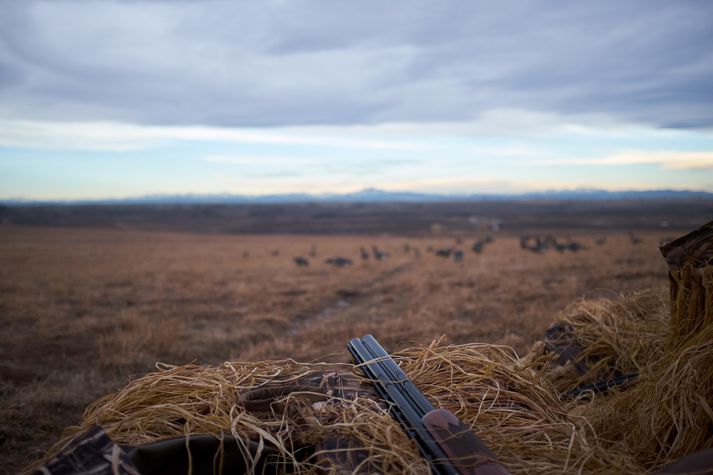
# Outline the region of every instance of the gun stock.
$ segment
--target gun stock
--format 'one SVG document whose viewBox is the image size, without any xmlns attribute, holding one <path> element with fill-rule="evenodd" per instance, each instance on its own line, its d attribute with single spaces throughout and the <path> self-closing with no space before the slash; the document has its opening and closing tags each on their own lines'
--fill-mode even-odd
<svg viewBox="0 0 713 475">
<path fill-rule="evenodd" d="M 498 462 L 496 457 L 490 450 L 465 424 L 449 411 L 441 408 L 428 412 L 422 419 L 423 424 L 433 438 L 445 453 L 449 460 L 460 474 L 479 475 L 510 475 L 506 468 Z"/>
</svg>

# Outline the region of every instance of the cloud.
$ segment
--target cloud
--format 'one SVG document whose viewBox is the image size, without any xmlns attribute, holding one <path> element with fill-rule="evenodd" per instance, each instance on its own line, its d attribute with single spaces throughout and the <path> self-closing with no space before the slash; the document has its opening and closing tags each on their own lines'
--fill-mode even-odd
<svg viewBox="0 0 713 475">
<path fill-rule="evenodd" d="M 306 160 L 291 156 L 250 155 L 208 155 L 201 157 L 201 160 L 208 162 L 224 164 L 248 166 L 253 166 L 257 164 L 263 165 L 268 164 L 273 166 L 278 165 L 293 164 L 298 160 L 303 163 L 308 163 L 312 160 Z"/>
<path fill-rule="evenodd" d="M 532 140 L 565 137 L 591 138 L 596 140 L 633 138 L 654 139 L 668 138 L 677 139 L 698 133 L 657 128 L 640 124 L 617 121 L 608 117 L 594 114 L 567 116 L 514 109 L 485 110 L 477 119 L 467 121 L 435 122 L 399 122 L 359 125 L 318 125 L 263 128 L 259 127 L 175 126 L 146 125 L 116 122 L 37 121 L 0 118 L 0 146 L 34 149 L 94 150 L 119 152 L 146 149 L 188 141 L 242 144 L 260 144 L 280 146 L 297 146 L 379 151 L 432 153 L 446 141 L 462 141 L 459 147 L 473 155 L 522 158 L 547 155 L 547 151 L 532 145 Z M 487 144 L 494 141 L 507 141 L 507 143 Z"/>
<path fill-rule="evenodd" d="M 460 178 L 456 177 L 437 179 L 416 179 L 405 181 L 389 181 L 379 184 L 379 188 L 389 191 L 396 191 L 432 193 L 449 195 L 462 194 L 468 194 L 489 193 L 496 194 L 519 193 L 530 191 L 534 191 L 537 189 L 532 183 L 528 183 L 517 180 L 506 180 L 493 177 L 483 176 L 476 178 Z"/>
<path fill-rule="evenodd" d="M 376 150 L 414 150 L 420 146 L 404 140 L 382 140 L 365 137 L 346 137 L 333 133 L 339 128 L 310 130 L 306 129 L 240 129 L 221 127 L 197 126 L 149 126 L 123 123 L 103 122 L 43 122 L 20 120 L 0 120 L 0 147 L 18 147 L 32 149 L 62 149 L 116 151 L 138 150 L 178 141 L 221 142 L 256 144 L 314 146 Z"/>
<path fill-rule="evenodd" d="M 713 3 L 687 1 L 518 2 L 516 6 L 483 1 L 434 3 L 421 0 L 386 4 L 373 0 L 358 2 L 222 2 L 110 1 L 100 2 L 27 0 L 22 2 L 3 2 L 0 20 L 0 117 L 47 122 L 99 122 L 218 127 L 258 127 L 400 123 L 472 122 L 489 110 L 521 109 L 563 116 L 596 113 L 620 122 L 634 122 L 666 127 L 713 127 L 713 62 L 709 47 L 713 40 Z"/>
<path fill-rule="evenodd" d="M 670 170 L 713 170 L 713 151 L 699 151 L 631 150 L 604 156 L 584 159 L 578 158 L 535 161 L 531 163 L 539 165 L 572 166 L 600 166 L 623 165 L 658 165 Z"/>
</svg>

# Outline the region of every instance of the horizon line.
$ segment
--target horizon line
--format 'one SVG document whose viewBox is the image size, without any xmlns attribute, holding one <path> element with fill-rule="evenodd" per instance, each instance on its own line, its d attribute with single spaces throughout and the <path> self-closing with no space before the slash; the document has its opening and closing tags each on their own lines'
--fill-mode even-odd
<svg viewBox="0 0 713 475">
<path fill-rule="evenodd" d="M 356 191 L 340 193 L 333 192 L 311 193 L 302 191 L 253 195 L 228 192 L 208 193 L 162 193 L 112 197 L 80 198 L 28 198 L 22 197 L 0 198 L 0 205 L 35 204 L 139 204 L 160 202 L 162 204 L 187 204 L 185 200 L 193 200 L 191 204 L 241 204 L 233 200 L 242 200 L 245 204 L 256 203 L 267 200 L 271 203 L 278 203 L 280 199 L 285 199 L 284 203 L 298 203 L 340 201 L 359 202 L 359 197 L 365 198 L 369 201 L 391 201 L 387 198 L 413 198 L 438 200 L 442 201 L 496 199 L 541 198 L 564 196 L 575 196 L 581 199 L 611 196 L 618 197 L 625 195 L 637 196 L 657 194 L 666 195 L 689 195 L 689 197 L 713 197 L 713 192 L 701 189 L 663 188 L 610 190 L 598 188 L 572 188 L 546 189 L 517 192 L 493 192 L 449 193 L 408 190 L 388 190 L 372 187 L 368 187 Z"/>
</svg>

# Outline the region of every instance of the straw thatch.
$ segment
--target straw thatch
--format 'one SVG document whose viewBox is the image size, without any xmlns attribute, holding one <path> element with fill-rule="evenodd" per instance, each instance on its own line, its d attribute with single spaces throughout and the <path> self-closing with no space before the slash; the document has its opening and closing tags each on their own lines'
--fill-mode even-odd
<svg viewBox="0 0 713 475">
<path fill-rule="evenodd" d="M 699 331 L 705 327 L 713 325 L 713 266 L 698 267 L 691 264 L 686 264 L 681 268 L 670 271 L 672 312 L 671 328 L 673 340 L 684 341 L 692 333 Z"/>
<path fill-rule="evenodd" d="M 625 452 L 634 457 L 641 470 L 655 470 L 687 454 L 713 447 L 713 325 L 704 326 L 685 335 L 679 330 L 675 339 L 670 338 L 677 323 L 671 319 L 671 312 L 663 291 L 648 291 L 621 298 L 616 301 L 583 302 L 572 306 L 559 316 L 560 322 L 566 322 L 583 350 L 563 367 L 557 364 L 556 355 L 542 353 L 543 344 L 539 342 L 529 356 L 528 363 L 564 393 L 578 386 L 611 379 L 620 374 L 639 373 L 638 382 L 628 387 L 614 390 L 608 395 L 599 395 L 572 401 L 571 413 L 581 414 L 589 421 L 600 440 L 621 441 Z M 585 363 L 586 372 L 578 372 L 574 362 Z"/>
<path fill-rule="evenodd" d="M 547 351 L 544 341 L 537 342 L 525 359 L 535 369 L 553 384 L 561 393 L 586 384 L 613 379 L 618 375 L 640 373 L 653 361 L 662 357 L 665 349 L 661 342 L 666 339 L 670 317 L 667 296 L 663 289 L 653 289 L 623 296 L 615 300 L 583 300 L 571 305 L 558 315 L 557 321 L 561 327 L 565 328 L 580 351 L 563 365 L 558 364 L 558 355 Z"/>
<path fill-rule="evenodd" d="M 630 389 L 615 396 L 602 398 L 587 409 L 587 415 L 600 437 L 621 440 L 643 468 L 657 469 L 683 456 L 700 450 L 713 448 L 713 336 L 713 327 L 707 327 L 704 331 L 691 338 L 681 347 L 669 352 L 643 369 L 640 381 Z"/>
<path fill-rule="evenodd" d="M 302 379 L 312 373 L 324 373 L 324 365 L 302 364 L 288 360 L 262 363 L 227 362 L 219 366 L 161 366 L 159 370 L 134 381 L 117 393 L 97 401 L 88 408 L 81 426 L 71 430 L 70 436 L 98 424 L 119 444 L 142 444 L 169 437 L 191 434 L 231 434 L 241 440 L 258 440 L 264 443 L 265 453 L 278 454 L 272 464 L 289 464 L 290 470 L 310 472 L 324 467 L 324 453 L 313 453 L 302 459 L 294 453 L 298 448 L 317 444 L 320 440 L 342 438 L 359 441 L 367 454 L 359 468 L 366 472 L 401 473 L 428 473 L 429 469 L 400 427 L 378 403 L 368 398 L 315 400 L 302 392 L 294 392 L 275 399 L 270 412 L 250 413 L 240 403 L 240 394 L 278 380 L 282 385 Z M 608 473 L 614 467 L 636 472 L 637 466 L 629 454 L 610 450 L 612 444 L 601 444 L 586 418 L 569 414 L 569 406 L 559 398 L 557 391 L 532 370 L 525 367 L 510 348 L 490 345 L 434 345 L 408 350 L 395 355 L 404 369 L 427 396 L 452 411 L 475 430 L 513 472 L 567 472 Z M 245 452 L 247 456 L 258 459 L 261 454 Z"/>
<path fill-rule="evenodd" d="M 669 274 L 671 305 L 671 337 L 674 344 L 684 343 L 688 337 L 704 328 L 713 324 L 713 221 L 690 233 L 661 247 L 661 251 L 670 268 Z"/>
</svg>

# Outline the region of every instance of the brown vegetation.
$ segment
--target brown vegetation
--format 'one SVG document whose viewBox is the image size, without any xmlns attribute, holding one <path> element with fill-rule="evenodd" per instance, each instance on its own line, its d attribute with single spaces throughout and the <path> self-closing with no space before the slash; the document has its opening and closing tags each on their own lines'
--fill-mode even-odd
<svg viewBox="0 0 713 475">
<path fill-rule="evenodd" d="M 581 350 L 563 365 L 558 354 L 542 350 L 549 340 L 537 342 L 526 358 L 520 358 L 508 347 L 482 343 L 444 346 L 440 340 L 394 354 L 403 369 L 435 405 L 454 412 L 480 435 L 512 473 L 655 473 L 680 457 L 710 447 L 713 395 L 711 369 L 713 325 L 704 325 L 685 333 L 672 347 L 671 335 L 682 336 L 679 319 L 672 318 L 667 292 L 647 290 L 611 300 L 579 301 L 558 315 L 557 329 L 563 324 Z M 70 438 L 98 425 L 121 444 L 138 445 L 189 435 L 210 434 L 217 438 L 241 441 L 244 469 L 261 470 L 289 466 L 291 473 L 343 473 L 359 467 L 358 473 L 431 473 L 425 461 L 364 381 L 359 382 L 359 370 L 345 364 L 301 363 L 289 360 L 252 362 L 230 361 L 217 365 L 158 366 L 157 370 L 134 380 L 125 387 L 90 404 L 79 427 L 68 428 L 67 438 L 54 447 L 53 454 Z M 613 373 L 636 370 L 637 383 L 601 393 L 591 390 L 564 397 L 561 392 L 581 384 L 612 381 Z M 712 292 L 702 291 L 710 304 Z"/>
<path fill-rule="evenodd" d="M 624 291 L 666 286 L 666 265 L 656 249 L 663 233 L 638 233 L 644 242 L 634 246 L 626 233 L 610 233 L 602 246 L 594 243 L 603 234 L 575 236 L 588 248 L 576 253 L 534 253 L 520 249 L 518 236 L 497 236 L 479 255 L 470 251 L 471 244 L 483 235 L 462 236 L 463 262 L 440 258 L 426 250 L 458 246 L 451 237 L 303 236 L 236 236 L 151 233 L 135 231 L 0 227 L 0 452 L 10 472 L 39 457 L 69 424 L 77 423 L 87 403 L 124 385 L 135 376 L 152 370 L 156 361 L 177 364 L 284 358 L 348 361 L 345 344 L 351 337 L 371 332 L 391 351 L 446 336 L 447 343 L 486 342 L 510 345 L 521 353 L 540 336 L 558 311 L 577 298 L 597 299 Z M 391 256 L 381 261 L 360 259 L 360 248 L 376 245 Z M 355 261 L 353 266 L 338 268 L 323 263 L 325 259 L 341 255 Z M 310 266 L 296 266 L 294 256 L 308 256 Z M 314 245 L 316 257 L 309 256 Z"/>
</svg>

